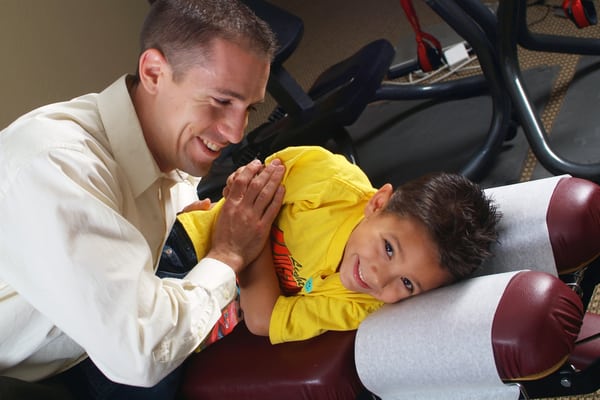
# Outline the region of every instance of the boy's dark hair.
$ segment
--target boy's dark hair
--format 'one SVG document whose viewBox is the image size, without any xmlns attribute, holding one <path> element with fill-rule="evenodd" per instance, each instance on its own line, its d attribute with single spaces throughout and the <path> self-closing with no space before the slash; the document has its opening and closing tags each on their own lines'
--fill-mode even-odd
<svg viewBox="0 0 600 400">
<path fill-rule="evenodd" d="M 412 217 L 424 224 L 438 248 L 441 266 L 449 271 L 455 281 L 461 280 L 474 272 L 491 253 L 490 247 L 498 238 L 496 227 L 501 216 L 497 208 L 478 185 L 461 175 L 448 173 L 437 173 L 426 175 L 403 184 L 394 191 L 384 210 L 402 216 Z"/>
<path fill-rule="evenodd" d="M 202 50 L 205 58 L 210 57 L 210 51 L 213 39 L 219 38 L 235 43 L 271 61 L 277 48 L 276 39 L 268 24 L 258 17 L 244 4 L 237 0 L 156 0 L 151 2 L 152 6 L 143 24 L 140 36 L 141 53 L 150 48 L 154 48 L 160 51 L 173 67 L 175 79 L 180 79 L 190 66 L 198 63 L 199 59 L 195 59 L 190 55 L 198 55 L 197 50 Z M 196 54 L 190 51 L 196 49 Z"/>
</svg>

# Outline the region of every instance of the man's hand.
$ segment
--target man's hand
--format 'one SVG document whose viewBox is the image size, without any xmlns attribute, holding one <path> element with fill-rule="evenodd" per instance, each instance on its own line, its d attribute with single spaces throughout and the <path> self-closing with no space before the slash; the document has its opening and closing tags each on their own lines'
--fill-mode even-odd
<svg viewBox="0 0 600 400">
<path fill-rule="evenodd" d="M 197 210 L 204 211 L 209 210 L 212 206 L 211 200 L 207 198 L 206 199 L 198 200 L 194 202 L 183 208 L 183 209 L 181 213 L 193 211 L 199 211 Z"/>
<path fill-rule="evenodd" d="M 251 262 L 257 258 L 264 246 L 269 234 L 271 226 L 280 209 L 284 193 L 284 189 L 281 184 L 285 169 L 279 160 L 273 160 L 271 164 L 264 166 L 256 160 L 237 170 L 227 181 L 226 199 L 220 214 L 213 236 L 212 246 L 207 256 L 224 262 L 233 268 L 236 273 L 240 271 Z"/>
</svg>

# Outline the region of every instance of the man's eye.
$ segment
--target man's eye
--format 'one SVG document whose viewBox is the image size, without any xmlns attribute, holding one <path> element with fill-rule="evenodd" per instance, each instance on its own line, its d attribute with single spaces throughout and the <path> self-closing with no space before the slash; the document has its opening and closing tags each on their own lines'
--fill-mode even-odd
<svg viewBox="0 0 600 400">
<path fill-rule="evenodd" d="M 384 240 L 385 250 L 387 255 L 391 258 L 393 255 L 393 249 L 390 243 L 386 240 Z"/>
<path fill-rule="evenodd" d="M 254 105 L 250 105 L 247 109 L 248 112 L 255 112 L 257 111 L 257 107 Z"/>
<path fill-rule="evenodd" d="M 214 98 L 215 102 L 219 104 L 220 105 L 228 105 L 232 102 L 230 100 L 226 99 Z"/>
<path fill-rule="evenodd" d="M 401 277 L 403 278 L 401 278 L 404 285 L 410 293 L 413 293 L 414 289 L 412 282 L 407 278 Z"/>
</svg>

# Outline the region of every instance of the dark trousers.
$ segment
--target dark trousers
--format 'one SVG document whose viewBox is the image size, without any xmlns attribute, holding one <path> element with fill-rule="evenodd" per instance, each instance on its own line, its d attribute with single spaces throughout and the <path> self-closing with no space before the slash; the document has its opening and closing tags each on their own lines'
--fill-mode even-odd
<svg viewBox="0 0 600 400">
<path fill-rule="evenodd" d="M 0 377 L 0 399 L 7 400 L 39 399 L 50 400 L 160 400 L 170 400 L 175 399 L 184 367 L 178 368 L 153 387 L 148 388 L 119 384 L 111 381 L 94 365 L 92 361 L 88 358 L 65 372 L 39 382 L 32 383 L 6 377 Z"/>
</svg>

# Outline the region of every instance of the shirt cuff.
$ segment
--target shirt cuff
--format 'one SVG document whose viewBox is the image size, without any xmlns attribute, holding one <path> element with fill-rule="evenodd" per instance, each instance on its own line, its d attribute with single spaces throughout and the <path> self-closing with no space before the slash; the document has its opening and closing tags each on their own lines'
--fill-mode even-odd
<svg viewBox="0 0 600 400">
<path fill-rule="evenodd" d="M 228 265 L 218 260 L 211 258 L 202 258 L 199 262 L 185 277 L 186 280 L 190 281 L 199 286 L 214 294 L 222 309 L 233 300 L 237 293 L 235 272 Z"/>
</svg>

